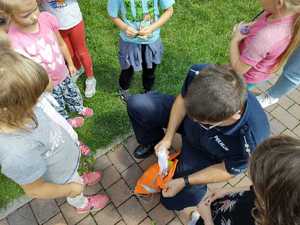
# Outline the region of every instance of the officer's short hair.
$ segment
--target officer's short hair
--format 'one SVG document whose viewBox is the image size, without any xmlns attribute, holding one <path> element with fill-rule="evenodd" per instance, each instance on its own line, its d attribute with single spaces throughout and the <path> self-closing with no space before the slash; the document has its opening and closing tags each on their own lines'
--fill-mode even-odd
<svg viewBox="0 0 300 225">
<path fill-rule="evenodd" d="M 235 73 L 230 66 L 220 65 L 211 65 L 202 70 L 198 74 L 191 83 L 188 89 L 186 96 L 184 97 L 187 114 L 191 118 L 201 122 L 211 122 L 213 123 L 222 121 L 227 119 L 240 110 L 241 110 L 244 105 L 246 98 L 246 86 L 242 77 Z"/>
</svg>

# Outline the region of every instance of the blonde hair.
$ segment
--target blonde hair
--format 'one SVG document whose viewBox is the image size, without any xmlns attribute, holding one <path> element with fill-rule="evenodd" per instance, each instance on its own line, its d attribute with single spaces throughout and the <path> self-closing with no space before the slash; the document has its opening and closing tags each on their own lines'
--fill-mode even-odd
<svg viewBox="0 0 300 225">
<path fill-rule="evenodd" d="M 16 9 L 17 11 L 22 4 L 22 1 L 20 0 L 0 0 L 0 10 L 7 14 L 7 15 L 11 16 Z"/>
<path fill-rule="evenodd" d="M 34 114 L 33 109 L 40 97 L 48 85 L 49 81 L 47 73 L 40 65 L 8 48 L 2 48 L 0 51 L 0 113 L 0 125 L 5 128 L 18 129 L 26 129 L 26 126 L 29 121 L 33 122 L 37 125 Z"/>
<path fill-rule="evenodd" d="M 296 18 L 294 22 L 292 36 L 291 40 L 288 46 L 281 56 L 279 61 L 273 70 L 274 72 L 278 72 L 285 64 L 290 56 L 297 47 L 299 46 L 300 42 L 300 0 L 285 0 L 284 3 L 285 8 L 289 11 L 291 11 L 297 13 L 296 16 Z"/>
<path fill-rule="evenodd" d="M 7 33 L 1 30 L 0 31 L 0 49 L 7 48 L 11 48 L 11 44 L 8 36 Z"/>
</svg>

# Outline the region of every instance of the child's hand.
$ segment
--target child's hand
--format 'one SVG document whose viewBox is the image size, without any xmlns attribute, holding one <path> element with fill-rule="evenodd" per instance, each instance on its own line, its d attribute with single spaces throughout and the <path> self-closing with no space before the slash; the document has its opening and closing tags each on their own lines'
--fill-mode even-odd
<svg viewBox="0 0 300 225">
<path fill-rule="evenodd" d="M 73 76 L 77 71 L 77 70 L 74 65 L 69 65 L 68 67 L 70 75 Z"/>
<path fill-rule="evenodd" d="M 142 28 L 139 32 L 139 36 L 143 37 L 147 37 L 151 35 L 153 32 L 154 31 L 152 27 L 150 26 Z"/>
<path fill-rule="evenodd" d="M 242 27 L 248 26 L 250 25 L 243 22 L 240 23 L 235 25 L 233 29 L 232 36 L 232 41 L 237 42 L 239 42 L 243 40 L 247 35 L 246 33 L 246 35 L 241 32 Z"/>
<path fill-rule="evenodd" d="M 127 29 L 125 31 L 126 35 L 130 37 L 134 37 L 138 35 L 138 31 L 133 28 L 134 27 L 128 26 L 127 25 Z"/>
</svg>

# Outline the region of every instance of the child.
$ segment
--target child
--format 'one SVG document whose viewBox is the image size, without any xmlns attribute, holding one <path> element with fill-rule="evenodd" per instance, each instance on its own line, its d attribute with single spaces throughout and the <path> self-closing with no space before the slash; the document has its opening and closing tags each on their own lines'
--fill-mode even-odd
<svg viewBox="0 0 300 225">
<path fill-rule="evenodd" d="M 59 123 L 47 115 L 40 107 L 36 107 L 49 83 L 49 79 L 47 73 L 40 65 L 8 48 L 2 48 L 0 51 L 0 84 L 1 91 L 0 98 L 0 141 L 2 144 L 0 148 L 0 164 L 2 173 L 20 185 L 28 196 L 35 198 L 44 199 L 51 199 L 63 197 L 67 197 L 68 203 L 75 207 L 78 213 L 83 213 L 102 208 L 107 204 L 108 200 L 107 196 L 103 195 L 96 195 L 88 197 L 82 196 L 84 185 L 93 185 L 100 181 L 101 175 L 99 172 L 88 173 L 80 177 L 77 172 L 80 156 L 79 147 L 75 137 Z M 56 112 L 57 116 L 61 116 Z"/>
<path fill-rule="evenodd" d="M 257 20 L 250 24 L 245 24 L 241 23 L 234 28 L 230 49 L 230 58 L 231 64 L 236 73 L 244 75 L 249 90 L 253 89 L 257 84 L 269 79 L 272 74 L 281 66 L 281 57 L 289 45 L 290 41 L 297 32 L 299 20 L 297 20 L 300 5 L 300 1 L 288 0 L 277 1 L 273 0 L 269 1 L 262 1 L 262 6 L 265 11 Z"/>
<path fill-rule="evenodd" d="M 163 47 L 160 38 L 160 30 L 159 28 L 165 24 L 173 14 L 173 8 L 174 0 L 143 0 L 145 1 L 139 0 L 134 1 L 128 0 L 109 0 L 108 5 L 108 13 L 112 18 L 113 23 L 121 30 L 120 34 L 119 49 L 119 60 L 121 68 L 121 72 L 119 80 L 119 92 L 121 99 L 126 102 L 129 95 L 128 89 L 130 85 L 134 71 L 143 71 L 142 75 L 144 91 L 147 92 L 151 90 L 155 79 L 155 70 L 158 64 L 160 64 L 163 52 Z M 160 9 L 164 10 L 164 12 L 160 17 Z"/>
<path fill-rule="evenodd" d="M 77 70 L 76 74 L 71 77 L 75 82 L 82 73 L 82 65 L 84 69 L 87 77 L 85 90 L 85 97 L 90 98 L 95 95 L 96 89 L 96 80 L 94 76 L 92 60 L 86 44 L 85 31 L 83 19 L 77 0 L 40 0 L 42 8 L 56 16 L 59 22 L 59 27 L 60 33 L 64 40 L 67 45 L 72 57 L 74 63 Z"/>
<path fill-rule="evenodd" d="M 84 121 L 83 117 L 77 117 L 70 120 L 66 109 L 66 105 L 70 111 L 76 112 L 82 116 L 89 117 L 93 115 L 93 110 L 83 106 L 83 102 L 78 88 L 72 81 L 69 75 L 76 72 L 75 68 L 67 48 L 58 31 L 58 23 L 54 16 L 46 12 L 40 13 L 38 7 L 36 0 L 24 0 L 26 1 L 16 0 L 8 1 L 4 0 L 0 0 L 0 9 L 6 12 L 11 18 L 11 22 L 8 33 L 14 49 L 25 56 L 26 56 L 41 64 L 47 71 L 53 83 L 53 95 L 59 104 L 57 111 L 66 118 L 73 127 L 79 127 L 83 125 Z M 64 64 L 66 60 L 68 67 Z"/>
</svg>

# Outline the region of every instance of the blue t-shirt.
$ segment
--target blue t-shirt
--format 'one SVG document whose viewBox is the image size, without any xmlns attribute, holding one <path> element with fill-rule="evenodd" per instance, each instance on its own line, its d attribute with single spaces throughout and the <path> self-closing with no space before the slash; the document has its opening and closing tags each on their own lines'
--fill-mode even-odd
<svg viewBox="0 0 300 225">
<path fill-rule="evenodd" d="M 114 18 L 118 17 L 122 19 L 126 24 L 132 27 L 137 30 L 140 30 L 141 27 L 145 27 L 158 20 L 160 15 L 160 10 L 165 10 L 171 7 L 175 2 L 175 0 L 109 0 L 107 8 L 109 16 Z M 156 29 L 149 37 L 145 39 L 140 37 L 128 37 L 125 32 L 121 31 L 120 34 L 121 38 L 125 41 L 140 44 L 149 44 L 154 42 L 158 40 L 160 36 L 160 29 Z"/>
<path fill-rule="evenodd" d="M 248 92 L 244 111 L 239 121 L 230 126 L 222 127 L 218 127 L 208 130 L 198 124 L 189 118 L 185 119 L 184 126 L 184 130 L 183 145 L 188 148 L 197 150 L 201 154 L 205 154 L 217 161 L 221 162 L 224 161 L 227 171 L 231 174 L 238 174 L 245 171 L 247 167 L 249 156 L 255 149 L 257 145 L 270 136 L 270 129 L 268 119 L 266 114 L 252 93 Z M 181 94 L 185 98 L 189 86 L 197 75 L 199 71 L 208 65 L 193 65 L 189 71 L 183 86 Z"/>
</svg>

